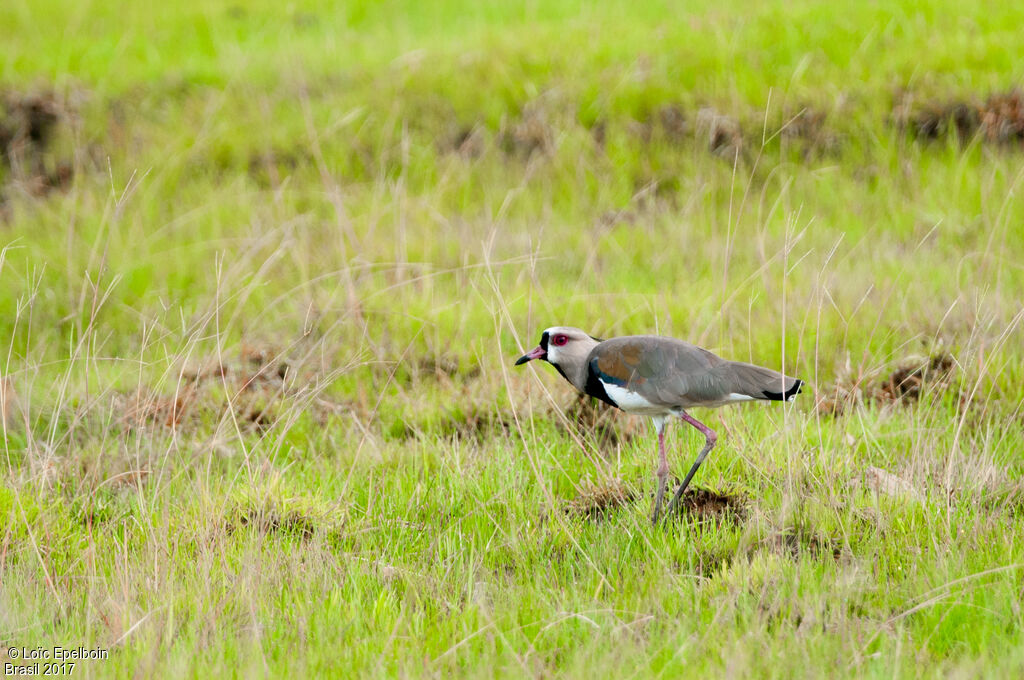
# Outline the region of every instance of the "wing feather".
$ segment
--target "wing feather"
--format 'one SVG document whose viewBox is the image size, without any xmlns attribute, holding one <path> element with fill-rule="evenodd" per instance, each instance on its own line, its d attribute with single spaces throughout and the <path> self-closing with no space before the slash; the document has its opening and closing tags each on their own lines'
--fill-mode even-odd
<svg viewBox="0 0 1024 680">
<path fill-rule="evenodd" d="M 709 351 L 679 340 L 657 336 L 628 336 L 603 342 L 592 351 L 590 358 L 590 371 L 604 381 L 627 389 L 638 394 L 654 404 L 673 407 L 722 399 L 728 392 L 716 368 L 728 363 Z"/>
</svg>

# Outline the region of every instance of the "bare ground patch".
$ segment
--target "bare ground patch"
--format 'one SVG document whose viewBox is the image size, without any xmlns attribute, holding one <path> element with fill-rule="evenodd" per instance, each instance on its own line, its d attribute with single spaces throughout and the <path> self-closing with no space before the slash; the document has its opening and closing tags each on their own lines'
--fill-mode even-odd
<svg viewBox="0 0 1024 680">
<path fill-rule="evenodd" d="M 113 405 L 123 428 L 129 430 L 154 425 L 171 428 L 197 426 L 203 413 L 223 414 L 230 408 L 242 425 L 265 431 L 281 418 L 290 406 L 289 398 L 296 395 L 304 383 L 315 382 L 315 376 L 303 374 L 291 360 L 268 346 L 243 344 L 235 357 L 222 361 L 211 359 L 182 369 L 173 390 L 158 390 L 142 387 L 134 392 L 115 395 Z M 320 422 L 347 408 L 342 404 L 335 404 L 321 397 L 302 404 Z"/>
<path fill-rule="evenodd" d="M 70 186 L 75 168 L 69 160 L 53 158 L 52 144 L 61 126 L 66 126 L 74 114 L 69 104 L 55 93 L 47 90 L 22 92 L 14 91 L 0 92 L 0 177 L 6 180 L 0 188 L 0 207 L 6 200 L 6 196 L 13 190 L 35 197 L 42 197 L 55 190 L 65 190 Z"/>
<path fill-rule="evenodd" d="M 632 486 L 618 479 L 610 479 L 599 482 L 587 482 L 582 485 L 576 496 L 567 503 L 565 509 L 568 514 L 595 520 L 606 518 L 611 511 L 645 497 L 653 508 L 654 492 L 642 495 Z M 747 515 L 747 499 L 741 495 L 721 493 L 691 486 L 683 495 L 676 510 L 676 518 L 681 519 L 711 520 L 716 521 L 729 520 L 742 521 Z M 664 503 L 666 508 L 681 479 L 670 478 Z"/>
<path fill-rule="evenodd" d="M 297 510 L 284 510 L 271 505 L 262 507 L 254 506 L 245 507 L 241 506 L 235 508 L 231 515 L 225 522 L 225 530 L 229 535 L 241 529 L 249 529 L 264 535 L 275 535 L 299 538 L 303 540 L 308 540 L 314 536 L 318 524 L 317 518 Z"/>
<path fill-rule="evenodd" d="M 978 138 L 989 144 L 1018 147 L 1024 146 L 1024 92 L 1015 88 L 1004 92 L 991 94 L 983 99 L 976 97 L 941 100 L 924 100 L 907 91 L 896 96 L 892 113 L 892 122 L 900 129 L 920 140 L 935 140 L 955 135 L 963 144 Z"/>
<path fill-rule="evenodd" d="M 685 491 L 680 501 L 678 513 L 682 516 L 690 516 L 701 520 L 730 518 L 740 520 L 746 516 L 746 499 L 740 495 L 720 494 L 710 490 L 691 487 Z M 669 492 L 672 492 L 673 485 L 669 484 Z M 676 486 L 680 480 L 676 480 Z"/>
<path fill-rule="evenodd" d="M 696 115 L 696 132 L 698 141 L 704 139 L 708 152 L 725 159 L 731 161 L 740 155 L 744 148 L 744 134 L 738 120 L 711 107 L 706 107 L 699 110 Z"/>
<path fill-rule="evenodd" d="M 491 438 L 506 438 L 517 436 L 521 428 L 530 429 L 529 414 L 521 414 L 522 421 L 517 423 L 510 409 L 498 409 L 489 401 L 448 407 L 442 417 L 420 416 L 395 422 L 390 429 L 390 435 L 402 439 L 412 439 L 425 435 L 470 442 L 482 443 Z M 565 407 L 553 407 L 539 411 L 533 416 L 534 422 L 549 421 L 560 431 L 606 454 L 630 443 L 643 432 L 646 424 L 643 420 L 619 416 L 614 410 L 585 395 L 574 395 Z M 455 365 L 447 365 L 453 372 L 429 362 L 422 369 L 429 375 L 438 370 L 443 380 L 450 380 L 449 374 L 462 375 L 474 380 L 478 375 L 473 371 L 466 373 Z"/>
<path fill-rule="evenodd" d="M 401 439 L 413 439 L 425 435 L 432 435 L 444 439 L 451 439 L 481 443 L 491 437 L 505 438 L 518 429 L 514 420 L 484 406 L 472 406 L 466 409 L 456 408 L 448 411 L 446 415 L 439 419 L 422 422 L 414 422 L 407 420 L 397 421 L 391 430 L 391 434 Z"/>
<path fill-rule="evenodd" d="M 845 414 L 859 405 L 876 404 L 883 406 L 916 402 L 927 392 L 941 392 L 952 388 L 960 367 L 951 353 L 940 352 L 924 357 L 908 357 L 888 372 L 876 372 L 871 374 L 841 376 L 833 385 L 819 393 L 815 409 L 823 415 L 838 416 Z"/>
<path fill-rule="evenodd" d="M 479 121 L 449 125 L 447 129 L 438 132 L 435 144 L 438 153 L 458 155 L 467 161 L 477 159 L 494 147 L 507 157 L 527 159 L 537 156 L 551 156 L 557 151 L 559 136 L 579 130 L 587 134 L 598 152 L 604 151 L 611 133 L 623 130 L 631 140 L 644 146 L 693 147 L 700 148 L 731 163 L 737 160 L 750 160 L 763 145 L 782 144 L 784 150 L 795 150 L 799 157 L 806 160 L 838 152 L 843 138 L 831 127 L 834 117 L 830 111 L 813 105 L 789 107 L 773 116 L 766 127 L 763 113 L 751 110 L 725 111 L 709 105 L 689 109 L 679 101 L 666 101 L 630 117 L 611 117 L 601 114 L 581 120 L 579 103 L 562 99 L 556 90 L 549 90 L 503 116 L 496 130 Z M 647 180 L 638 182 L 639 189 L 652 183 Z M 664 186 L 665 178 L 654 185 Z"/>
<path fill-rule="evenodd" d="M 474 379 L 480 375 L 480 366 L 473 364 L 468 365 L 457 356 L 446 354 L 429 353 L 408 362 L 408 366 L 414 379 L 431 378 L 441 382 L 448 382 L 460 379 Z"/>
<path fill-rule="evenodd" d="M 744 114 L 722 111 L 712 106 L 704 106 L 689 112 L 679 103 L 666 103 L 641 119 L 628 124 L 633 136 L 644 144 L 659 142 L 675 145 L 694 143 L 728 162 L 753 156 L 762 146 L 770 143 L 777 138 L 788 149 L 795 149 L 804 161 L 840 150 L 842 138 L 831 126 L 831 115 L 824 109 L 811 105 L 786 110 L 766 126 L 763 115 Z"/>
<path fill-rule="evenodd" d="M 915 456 L 891 471 L 884 468 L 869 465 L 854 474 L 849 481 L 849 488 L 853 490 L 863 489 L 879 498 L 886 498 L 896 502 L 922 504 L 931 502 L 954 507 L 975 507 L 988 515 L 1018 516 L 1024 506 L 1024 482 L 1015 478 L 1015 472 L 990 455 L 971 446 L 963 449 L 950 451 L 941 456 L 929 454 Z"/>
<path fill-rule="evenodd" d="M 478 158 L 486 152 L 491 142 L 487 127 L 479 123 L 474 125 L 457 127 L 441 138 L 437 144 L 438 151 L 443 154 L 454 153 L 466 160 Z"/>
<path fill-rule="evenodd" d="M 804 159 L 835 154 L 841 149 L 843 138 L 830 123 L 831 113 L 813 106 L 806 106 L 786 116 L 786 121 L 778 132 L 783 143 L 794 146 Z"/>
<path fill-rule="evenodd" d="M 503 120 L 498 135 L 498 144 L 506 154 L 528 158 L 536 154 L 548 155 L 555 150 L 556 130 L 551 121 L 551 114 L 544 102 L 532 102 L 524 107 L 518 117 L 511 117 Z"/>
<path fill-rule="evenodd" d="M 799 527 L 792 527 L 772 533 L 762 541 L 761 545 L 782 556 L 793 558 L 797 558 L 804 554 L 816 558 L 829 557 L 834 560 L 839 560 L 842 555 L 841 542 L 831 538 L 819 535 L 812 531 Z"/>
<path fill-rule="evenodd" d="M 618 479 L 609 479 L 598 482 L 587 482 L 583 484 L 576 496 L 566 504 L 565 510 L 567 514 L 593 520 L 605 519 L 611 512 L 632 502 L 637 496 L 636 491 Z"/>
<path fill-rule="evenodd" d="M 564 509 L 567 514 L 595 521 L 606 519 L 616 510 L 646 497 L 637 491 L 636 487 L 616 478 L 597 481 L 589 480 L 582 482 L 575 496 L 566 503 Z M 683 494 L 676 512 L 678 519 L 687 518 L 718 521 L 725 519 L 740 520 L 746 518 L 747 500 L 738 494 L 721 494 L 710 490 L 692 487 Z M 666 505 L 681 480 L 670 480 L 665 501 Z M 653 504 L 654 495 L 652 491 L 646 498 Z"/>
</svg>

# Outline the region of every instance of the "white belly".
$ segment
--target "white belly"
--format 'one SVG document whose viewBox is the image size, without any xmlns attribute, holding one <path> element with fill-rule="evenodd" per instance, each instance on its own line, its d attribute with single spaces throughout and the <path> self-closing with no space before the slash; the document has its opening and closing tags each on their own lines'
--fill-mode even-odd
<svg viewBox="0 0 1024 680">
<path fill-rule="evenodd" d="M 751 396 L 735 393 L 731 393 L 718 400 L 703 402 L 695 402 L 671 406 L 654 404 L 639 394 L 617 385 L 601 381 L 604 388 L 609 397 L 624 411 L 631 414 L 656 416 L 661 415 L 679 414 L 684 408 L 697 407 L 708 407 L 712 408 L 734 403 L 755 400 Z"/>
<path fill-rule="evenodd" d="M 605 390 L 608 395 L 616 404 L 619 408 L 628 413 L 642 415 L 665 415 L 673 413 L 679 409 L 654 404 L 638 394 L 618 385 L 602 382 Z"/>
</svg>

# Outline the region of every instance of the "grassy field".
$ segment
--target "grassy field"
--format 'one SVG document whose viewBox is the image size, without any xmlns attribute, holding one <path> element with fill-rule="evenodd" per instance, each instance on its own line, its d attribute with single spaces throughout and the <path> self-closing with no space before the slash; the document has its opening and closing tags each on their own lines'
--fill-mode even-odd
<svg viewBox="0 0 1024 680">
<path fill-rule="evenodd" d="M 118 3 L 6 0 L 0 7 L 0 407 L 4 435 L 0 508 L 0 662 L 10 663 L 26 649 L 81 646 L 109 651 L 108 659 L 78 661 L 73 677 L 779 677 L 1020 677 L 1024 672 L 1024 201 L 1023 5 L 953 3 L 697 3 L 265 2 Z M 598 336 L 660 332 L 803 377 L 811 386 L 796 402 L 694 412 L 721 435 L 684 513 L 651 527 L 657 444 L 648 424 L 579 399 L 550 366 L 511 364 L 554 324 L 577 325 Z M 668 431 L 673 475 L 685 474 L 702 438 L 676 423 Z"/>
</svg>

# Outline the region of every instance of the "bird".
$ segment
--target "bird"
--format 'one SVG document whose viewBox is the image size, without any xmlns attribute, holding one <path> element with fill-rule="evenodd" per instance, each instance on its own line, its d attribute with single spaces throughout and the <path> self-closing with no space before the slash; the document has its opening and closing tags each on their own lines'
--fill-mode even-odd
<svg viewBox="0 0 1024 680">
<path fill-rule="evenodd" d="M 670 418 L 678 417 L 701 432 L 705 438 L 705 444 L 668 506 L 667 514 L 673 513 L 690 482 L 718 439 L 714 431 L 687 412 L 694 407 L 715 407 L 751 401 L 792 401 L 805 384 L 803 380 L 787 376 L 777 371 L 748 363 L 726 360 L 708 350 L 675 338 L 653 335 L 633 335 L 601 340 L 576 327 L 554 326 L 543 331 L 539 345 L 516 360 L 516 366 L 538 359 L 550 364 L 579 391 L 628 413 L 651 417 L 658 436 L 659 464 L 656 473 L 658 485 L 651 522 L 657 524 L 661 512 L 669 470 L 665 446 L 665 428 Z"/>
</svg>

